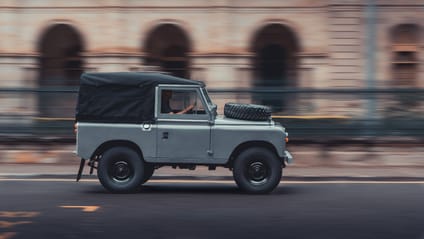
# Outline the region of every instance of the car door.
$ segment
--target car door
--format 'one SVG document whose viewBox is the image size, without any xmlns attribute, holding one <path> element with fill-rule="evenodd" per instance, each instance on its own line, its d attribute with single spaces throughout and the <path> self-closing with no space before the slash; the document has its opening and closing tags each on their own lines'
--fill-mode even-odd
<svg viewBox="0 0 424 239">
<path fill-rule="evenodd" d="M 207 162 L 210 158 L 210 136 L 211 132 L 210 117 L 210 113 L 198 87 L 168 87 L 165 86 L 157 88 L 156 114 L 157 118 L 157 161 L 167 163 L 198 163 Z"/>
</svg>

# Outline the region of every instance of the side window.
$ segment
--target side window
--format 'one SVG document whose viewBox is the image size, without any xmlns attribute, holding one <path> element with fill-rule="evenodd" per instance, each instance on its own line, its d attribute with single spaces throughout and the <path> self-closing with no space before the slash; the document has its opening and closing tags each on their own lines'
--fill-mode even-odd
<svg viewBox="0 0 424 239">
<path fill-rule="evenodd" d="M 161 98 L 160 113 L 163 114 L 174 115 L 172 114 L 179 115 L 206 115 L 205 108 L 197 90 L 195 89 L 161 89 Z"/>
</svg>

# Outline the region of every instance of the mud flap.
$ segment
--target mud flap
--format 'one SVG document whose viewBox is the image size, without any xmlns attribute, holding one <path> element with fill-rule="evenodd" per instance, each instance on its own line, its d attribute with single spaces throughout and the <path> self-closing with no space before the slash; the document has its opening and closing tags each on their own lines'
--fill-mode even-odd
<svg viewBox="0 0 424 239">
<path fill-rule="evenodd" d="M 85 164 L 85 159 L 81 158 L 80 165 L 77 176 L 76 181 L 78 182 L 81 178 L 82 174 Z"/>
</svg>

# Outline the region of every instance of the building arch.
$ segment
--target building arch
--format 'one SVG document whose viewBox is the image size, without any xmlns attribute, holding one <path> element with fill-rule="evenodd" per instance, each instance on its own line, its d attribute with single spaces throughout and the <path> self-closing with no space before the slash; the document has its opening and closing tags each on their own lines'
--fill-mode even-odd
<svg viewBox="0 0 424 239">
<path fill-rule="evenodd" d="M 72 25 L 65 23 L 57 23 L 49 26 L 40 37 L 37 48 L 39 53 L 39 67 L 40 71 L 39 76 L 39 86 L 75 86 L 79 84 L 79 77 L 83 71 L 84 65 L 82 54 L 85 50 L 85 46 L 83 38 L 79 31 Z"/>
<path fill-rule="evenodd" d="M 261 88 L 287 88 L 296 87 L 298 84 L 297 80 L 298 76 L 298 54 L 300 51 L 300 42 L 295 31 L 289 26 L 280 22 L 270 22 L 261 26 L 254 34 L 251 41 L 249 50 L 253 53 L 252 63 L 253 67 L 253 86 Z M 270 97 L 259 96 L 254 99 L 257 103 L 268 105 L 272 107 L 274 112 L 281 112 L 286 110 L 286 96 L 275 95 Z"/>
<path fill-rule="evenodd" d="M 190 76 L 190 66 L 191 62 L 190 58 L 190 54 L 193 48 L 191 39 L 185 29 L 178 24 L 166 21 L 162 21 L 161 23 L 154 26 L 148 31 L 143 44 L 143 52 L 145 53 L 144 64 L 158 67 L 160 71 L 166 72 L 172 75 L 180 77 L 189 78 Z"/>
<path fill-rule="evenodd" d="M 79 22 L 74 19 L 64 19 L 54 18 L 56 19 L 52 19 L 45 21 L 37 22 L 36 25 L 35 29 L 36 33 L 35 40 L 36 43 L 35 48 L 39 53 L 41 41 L 47 32 L 54 26 L 63 24 L 68 26 L 75 30 L 79 35 L 84 46 L 86 51 L 88 48 L 89 42 L 89 38 L 86 36 L 89 36 L 90 32 L 88 29 L 90 27 L 86 25 Z"/>
<path fill-rule="evenodd" d="M 252 51 L 252 47 L 254 44 L 254 42 L 259 31 L 270 25 L 275 24 L 284 26 L 291 30 L 295 36 L 297 36 L 301 35 L 300 32 L 300 28 L 301 29 L 299 25 L 292 21 L 281 19 L 269 18 L 271 19 L 264 20 L 257 23 L 252 26 L 249 30 L 250 34 L 248 35 L 248 39 L 247 39 L 249 51 L 253 52 Z M 297 38 L 297 44 L 300 51 L 303 47 L 302 40 L 298 37 Z"/>
</svg>

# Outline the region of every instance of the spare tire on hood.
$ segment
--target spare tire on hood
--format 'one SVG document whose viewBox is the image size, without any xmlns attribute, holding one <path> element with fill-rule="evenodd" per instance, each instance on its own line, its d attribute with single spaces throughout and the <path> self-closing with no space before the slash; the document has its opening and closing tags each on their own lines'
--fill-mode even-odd
<svg viewBox="0 0 424 239">
<path fill-rule="evenodd" d="M 226 103 L 224 107 L 224 115 L 229 118 L 244 120 L 257 121 L 265 121 L 271 119 L 271 108 L 266 106 L 253 104 L 228 103 Z"/>
</svg>

